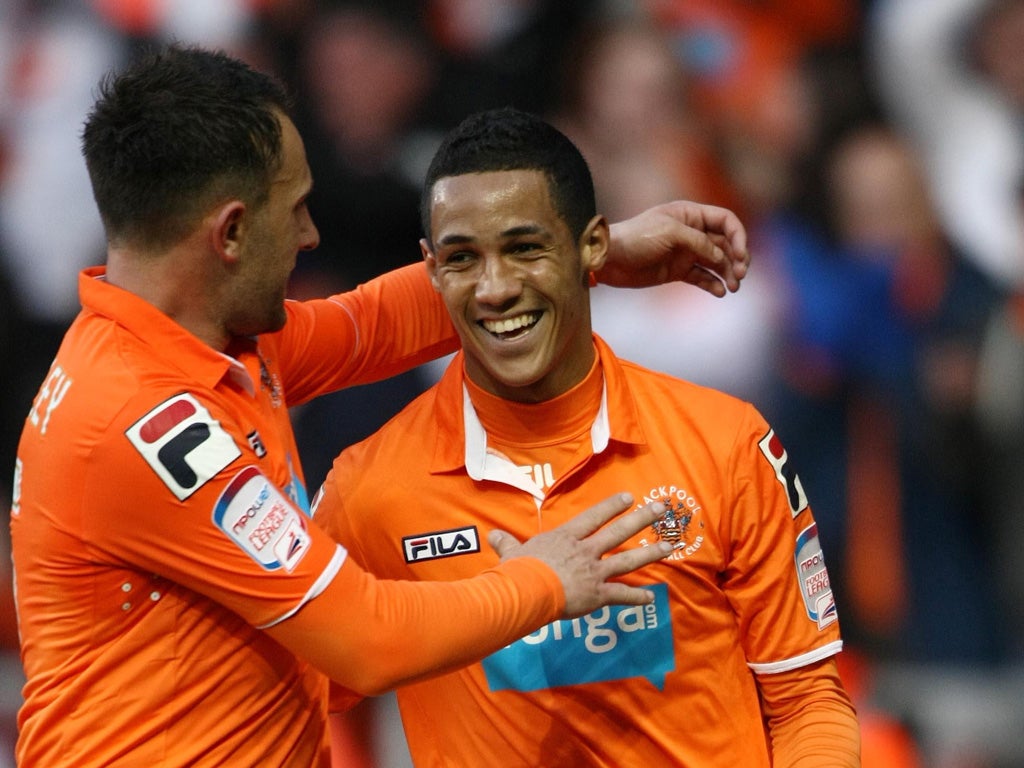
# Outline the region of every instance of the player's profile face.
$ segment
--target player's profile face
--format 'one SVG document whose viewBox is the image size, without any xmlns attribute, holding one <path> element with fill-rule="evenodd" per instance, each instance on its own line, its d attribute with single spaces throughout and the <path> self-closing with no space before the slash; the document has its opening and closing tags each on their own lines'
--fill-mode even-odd
<svg viewBox="0 0 1024 768">
<path fill-rule="evenodd" d="M 314 248 L 319 243 L 319 235 L 305 204 L 313 184 L 302 140 L 292 121 L 283 115 L 279 115 L 282 123 L 282 158 L 280 167 L 271 182 L 267 199 L 260 207 L 247 209 L 243 227 L 244 251 L 241 267 L 243 277 L 236 292 L 240 306 L 235 318 L 233 331 L 237 335 L 251 335 L 279 330 L 285 322 L 284 303 L 290 274 L 294 268 L 298 251 Z"/>
<path fill-rule="evenodd" d="M 475 383 L 495 395 L 521 402 L 538 402 L 560 395 L 584 378 L 594 360 L 587 281 L 598 250 L 602 259 L 607 238 L 594 246 L 589 230 L 578 242 L 552 204 L 546 175 L 536 170 L 514 170 L 460 175 L 438 179 L 431 192 L 431 225 L 433 252 L 423 245 L 428 271 L 449 312 L 462 341 L 468 374 Z"/>
</svg>

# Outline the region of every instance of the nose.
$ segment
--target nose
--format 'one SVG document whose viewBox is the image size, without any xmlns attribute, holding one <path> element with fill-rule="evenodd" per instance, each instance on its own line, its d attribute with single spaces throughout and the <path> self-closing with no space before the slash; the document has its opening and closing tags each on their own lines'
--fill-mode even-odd
<svg viewBox="0 0 1024 768">
<path fill-rule="evenodd" d="M 319 232 L 308 211 L 309 210 L 305 210 L 303 219 L 300 230 L 299 250 L 313 250 L 319 245 L 320 239 Z"/>
<path fill-rule="evenodd" d="M 490 257 L 483 260 L 482 268 L 475 289 L 475 297 L 479 303 L 494 306 L 501 306 L 518 297 L 521 291 L 522 282 L 514 265 L 509 264 L 502 257 Z"/>
</svg>

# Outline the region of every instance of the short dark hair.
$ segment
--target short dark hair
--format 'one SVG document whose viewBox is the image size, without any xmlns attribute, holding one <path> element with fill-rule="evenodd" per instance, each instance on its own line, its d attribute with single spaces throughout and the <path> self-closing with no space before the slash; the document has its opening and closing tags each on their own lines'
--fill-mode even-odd
<svg viewBox="0 0 1024 768">
<path fill-rule="evenodd" d="M 432 190 L 436 182 L 443 177 L 505 170 L 539 170 L 546 174 L 553 205 L 576 239 L 582 234 L 590 220 L 596 215 L 596 203 L 593 182 L 589 168 L 581 152 L 569 138 L 552 125 L 535 115 L 509 106 L 480 112 L 469 116 L 445 136 L 428 169 L 421 195 L 421 221 L 425 237 L 431 238 L 430 221 Z"/>
<path fill-rule="evenodd" d="M 222 52 L 174 44 L 148 53 L 120 73 L 109 73 L 99 84 L 99 96 L 87 118 L 82 133 L 82 145 L 95 199 L 110 241 L 126 241 L 142 247 L 166 247 L 186 236 L 198 216 L 219 196 L 236 197 L 257 206 L 266 200 L 273 175 L 280 166 L 282 150 L 282 126 L 274 110 L 287 114 L 292 102 L 279 81 Z"/>
</svg>

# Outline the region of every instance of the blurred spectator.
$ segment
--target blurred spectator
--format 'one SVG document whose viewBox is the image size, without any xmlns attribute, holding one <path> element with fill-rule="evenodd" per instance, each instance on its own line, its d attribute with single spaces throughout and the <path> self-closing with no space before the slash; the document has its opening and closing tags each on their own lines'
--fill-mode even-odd
<svg viewBox="0 0 1024 768">
<path fill-rule="evenodd" d="M 20 2 L 12 0 L 0 0 L 0 189 L 3 185 L 8 162 L 8 148 L 13 106 L 15 47 L 23 9 Z M 13 365 L 5 365 L 0 373 L 0 391 L 7 393 L 0 406 L 0 507 L 6 509 L 10 501 L 10 483 L 20 422 L 27 410 L 19 415 L 17 398 L 13 397 L 17 386 L 18 376 Z M 10 260 L 3 253 L 3 246 L 0 242 L 0 355 L 6 360 L 14 359 L 16 331 L 14 326 L 21 321 L 10 276 L 12 268 Z M 0 558 L 7 558 L 7 550 L 0 546 Z"/>
<path fill-rule="evenodd" d="M 864 439 L 874 454 L 888 449 L 893 470 L 866 461 L 851 467 L 868 469 L 852 478 L 848 556 L 849 616 L 864 630 L 890 635 L 886 646 L 902 657 L 919 661 L 967 664 L 1002 661 L 1006 643 L 997 611 L 986 514 L 986 492 L 994 480 L 991 447 L 982 432 L 976 409 L 980 341 L 991 318 L 1005 299 L 995 283 L 957 250 L 943 230 L 914 148 L 883 125 L 852 129 L 828 158 L 828 197 L 836 239 L 849 256 L 881 271 L 893 333 L 906 333 L 906 366 L 893 359 L 887 380 L 894 387 L 859 415 L 874 417 L 870 434 L 862 421 L 850 430 L 851 450 L 865 452 Z M 891 578 L 902 574 L 906 580 L 906 606 L 896 606 L 886 599 L 899 585 Z M 862 494 L 878 487 L 892 488 L 895 499 Z M 877 437 L 888 432 L 894 441 L 887 449 Z M 878 555 L 885 551 L 893 553 L 888 563 Z M 898 521 L 884 519 L 884 514 L 899 515 Z M 901 556 L 906 567 L 892 568 Z"/>
<path fill-rule="evenodd" d="M 1019 288 L 992 318 L 981 343 L 979 385 L 978 414 L 986 436 L 993 446 L 991 482 L 988 489 L 991 543 L 999 588 L 997 592 L 1005 621 L 1011 632 L 1013 660 L 1024 661 L 1024 566 L 1019 555 L 1024 549 L 1024 464 L 1024 293 Z M 1024 185 L 1018 199 L 1019 208 L 1024 216 Z"/>
<path fill-rule="evenodd" d="M 638 9 L 634 15 L 611 14 L 593 19 L 567 49 L 562 101 L 553 119 L 579 146 L 591 167 L 599 209 L 613 220 L 632 215 L 661 200 L 680 197 L 725 203 L 730 194 L 725 177 L 715 158 L 714 149 L 689 98 L 686 73 L 664 33 Z M 680 285 L 667 285 L 634 293 L 598 287 L 592 293 L 594 328 L 629 360 L 760 402 L 765 370 L 773 357 L 775 296 L 771 271 L 759 266 L 744 282 L 742 291 L 723 302 Z"/>
<path fill-rule="evenodd" d="M 690 73 L 694 101 L 712 122 L 716 131 L 726 136 L 751 119 L 775 123 L 779 140 L 791 134 L 799 125 L 780 123 L 798 116 L 788 109 L 776 110 L 772 99 L 764 97 L 767 92 L 781 93 L 779 79 L 793 83 L 791 76 L 810 51 L 848 49 L 859 41 L 859 3 L 854 0 L 760 0 L 640 0 L 671 38 L 673 48 Z M 763 134 L 767 140 L 773 134 Z"/>
<path fill-rule="evenodd" d="M 426 10 L 432 39 L 440 58 L 438 86 L 432 93 L 425 114 L 427 121 L 443 133 L 468 114 L 488 108 L 509 105 L 540 114 L 548 114 L 557 98 L 558 79 L 552 77 L 571 39 L 584 21 L 601 8 L 601 0 L 419 0 Z"/>
<path fill-rule="evenodd" d="M 76 276 L 79 269 L 100 259 L 106 245 L 79 148 L 79 129 L 91 102 L 92 89 L 102 73 L 118 62 L 122 51 L 120 36 L 101 24 L 89 9 L 77 4 L 54 3 L 39 7 L 24 5 L 14 20 L 16 36 L 9 41 L 13 48 L 8 57 L 7 108 L 3 109 L 5 150 L 0 187 L 0 257 L 6 259 L 4 269 L 11 277 L 18 327 L 10 353 L 19 365 L 12 367 L 10 388 L 4 391 L 17 421 L 4 427 L 4 483 L 13 471 L 14 443 L 32 399 L 49 366 L 65 327 L 78 309 Z"/>
<path fill-rule="evenodd" d="M 567 47 L 568 52 L 560 68 L 561 91 L 552 118 L 581 149 L 592 168 L 601 211 L 612 220 L 635 214 L 655 201 L 683 197 L 729 206 L 732 197 L 714 155 L 713 138 L 691 100 L 687 71 L 674 53 L 667 35 L 638 9 L 632 13 L 604 13 L 591 18 Z"/>
<path fill-rule="evenodd" d="M 319 249 L 300 260 L 292 290 L 297 295 L 323 295 L 359 284 L 394 267 L 419 260 L 418 189 L 433 145 L 418 124 L 421 109 L 435 80 L 434 55 L 422 25 L 420 4 L 409 0 L 338 0 L 319 4 L 302 37 L 295 89 L 300 102 L 299 118 L 316 184 L 309 206 L 322 236 Z"/>
<path fill-rule="evenodd" d="M 316 184 L 308 206 L 322 236 L 319 248 L 301 258 L 291 280 L 292 297 L 324 296 L 359 284 L 394 267 L 420 260 L 419 185 L 434 145 L 421 130 L 418 117 L 435 79 L 434 54 L 423 26 L 421 4 L 410 0 L 336 0 L 316 3 L 300 38 L 295 90 L 299 99 L 298 124 L 303 133 Z M 308 486 L 318 488 L 339 450 L 371 433 L 427 386 L 420 372 L 412 371 L 394 378 L 322 397 L 292 412 Z"/>
<path fill-rule="evenodd" d="M 902 127 L 921 152 L 944 226 L 963 253 L 994 279 L 1011 286 L 1024 286 L 1024 215 L 1019 204 L 1019 184 L 1024 175 L 1024 143 L 1021 139 L 1024 99 L 1024 0 L 876 0 L 869 39 L 876 81 L 894 120 Z"/>
</svg>

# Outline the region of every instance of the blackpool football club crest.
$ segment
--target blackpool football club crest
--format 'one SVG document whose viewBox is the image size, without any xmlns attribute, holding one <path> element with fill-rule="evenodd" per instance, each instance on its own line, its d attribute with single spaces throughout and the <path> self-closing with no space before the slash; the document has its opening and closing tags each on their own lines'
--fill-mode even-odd
<svg viewBox="0 0 1024 768">
<path fill-rule="evenodd" d="M 704 522 L 698 518 L 699 508 L 695 511 L 683 501 L 665 502 L 666 508 L 664 515 L 652 524 L 651 528 L 658 541 L 666 541 L 673 545 L 674 549 L 668 559 L 683 559 L 695 553 L 702 546 L 704 539 L 703 534 Z"/>
</svg>

